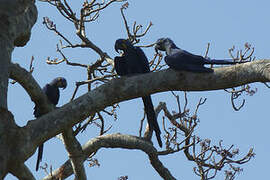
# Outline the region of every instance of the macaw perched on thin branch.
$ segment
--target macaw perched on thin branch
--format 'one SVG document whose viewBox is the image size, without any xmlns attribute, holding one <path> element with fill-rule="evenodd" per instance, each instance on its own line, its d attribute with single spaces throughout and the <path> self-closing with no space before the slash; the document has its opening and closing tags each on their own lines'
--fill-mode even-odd
<svg viewBox="0 0 270 180">
<path fill-rule="evenodd" d="M 115 49 L 118 53 L 118 50 L 122 50 L 124 55 L 120 56 L 116 56 L 114 60 L 115 64 L 115 68 L 118 75 L 122 76 L 139 74 L 148 73 L 150 72 L 150 69 L 148 61 L 146 56 L 142 50 L 141 48 L 133 46 L 129 40 L 122 39 L 118 39 L 115 43 Z M 148 95 L 143 97 L 142 98 L 149 126 L 150 129 L 155 131 L 156 137 L 160 147 L 162 147 L 162 142 L 160 136 L 161 132 L 158 124 L 151 97 L 152 96 Z"/>
<path fill-rule="evenodd" d="M 59 78 L 56 78 L 51 82 L 50 83 L 45 85 L 42 90 L 46 94 L 48 99 L 52 104 L 57 105 L 59 100 L 60 95 L 59 88 L 61 88 L 65 89 L 67 85 L 67 83 L 66 79 L 62 77 L 57 77 Z M 38 150 L 38 154 L 36 166 L 36 171 L 38 171 L 39 167 L 39 163 L 42 161 L 43 147 L 44 144 L 43 144 L 39 146 Z M 40 110 L 36 105 L 34 108 L 34 113 L 33 113 L 36 118 L 37 118 L 43 115 L 44 114 L 41 114 Z"/>
</svg>

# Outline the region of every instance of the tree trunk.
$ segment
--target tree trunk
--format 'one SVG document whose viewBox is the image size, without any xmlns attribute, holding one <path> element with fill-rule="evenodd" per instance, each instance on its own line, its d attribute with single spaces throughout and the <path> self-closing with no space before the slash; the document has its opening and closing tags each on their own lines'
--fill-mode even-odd
<svg viewBox="0 0 270 180">
<path fill-rule="evenodd" d="M 9 70 L 9 66 L 11 62 L 11 55 L 13 50 L 15 46 L 24 46 L 28 41 L 30 37 L 32 27 L 36 21 L 37 17 L 37 10 L 32 0 L 0 0 L 0 67 L 0 132 L 0 179 L 3 179 L 7 173 L 11 171 L 11 167 L 14 166 L 14 163 L 24 162 L 24 160 L 16 160 L 15 156 L 14 151 L 18 150 L 20 145 L 16 140 L 19 133 L 17 125 L 15 123 L 13 115 L 7 110 L 7 98 L 8 88 Z"/>
</svg>

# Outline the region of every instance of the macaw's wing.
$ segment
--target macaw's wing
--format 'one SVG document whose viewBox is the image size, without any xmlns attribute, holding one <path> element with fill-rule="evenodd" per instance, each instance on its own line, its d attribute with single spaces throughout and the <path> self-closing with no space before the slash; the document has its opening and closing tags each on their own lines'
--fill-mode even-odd
<svg viewBox="0 0 270 180">
<path fill-rule="evenodd" d="M 136 53 L 139 59 L 142 69 L 142 73 L 146 73 L 150 72 L 150 68 L 148 60 L 145 54 L 141 48 L 139 47 L 134 48 L 136 49 Z"/>
<path fill-rule="evenodd" d="M 116 56 L 114 59 L 114 63 L 115 69 L 116 71 L 119 76 L 124 76 L 128 74 L 128 71 L 125 57 L 123 56 Z"/>
<path fill-rule="evenodd" d="M 150 72 L 149 64 L 147 58 L 142 50 L 138 47 L 133 47 L 131 48 L 130 48 L 125 52 L 126 62 L 128 69 L 128 74 L 139 74 L 146 73 Z"/>
<path fill-rule="evenodd" d="M 185 62 L 189 64 L 199 65 L 208 64 L 225 65 L 229 65 L 241 63 L 245 63 L 249 61 L 245 61 L 235 62 L 231 59 L 223 60 L 225 59 L 220 60 L 214 59 L 207 59 L 199 55 L 195 55 L 184 50 L 180 50 L 183 52 L 181 53 L 176 53 L 179 59 L 187 59 L 188 62 Z"/>
<path fill-rule="evenodd" d="M 212 72 L 214 71 L 210 68 L 207 68 L 202 65 L 204 64 L 199 63 L 197 64 L 193 62 L 195 62 L 193 58 L 192 64 L 191 62 L 190 64 L 190 56 L 184 56 L 186 55 L 180 56 L 176 56 L 172 55 L 170 56 L 166 56 L 165 59 L 166 64 L 171 68 L 175 70 L 179 70 L 195 72 Z M 200 63 L 200 60 L 199 61 Z"/>
<path fill-rule="evenodd" d="M 52 104 L 57 105 L 57 104 L 59 100 L 60 95 L 59 92 L 59 88 L 57 86 L 53 86 L 49 84 L 47 84 L 43 89 L 44 92 L 47 96 L 49 100 Z"/>
<path fill-rule="evenodd" d="M 42 91 L 43 89 L 43 91 L 46 95 L 48 99 L 52 104 L 57 105 L 57 104 L 59 100 L 60 94 L 59 96 L 59 91 L 58 87 L 50 85 L 51 84 L 47 84 L 43 87 Z M 42 115 L 40 111 L 39 107 L 35 106 L 34 109 L 34 113 L 33 113 L 36 118 L 41 116 Z"/>
<path fill-rule="evenodd" d="M 190 53 L 190 52 L 183 50 L 181 50 L 181 51 L 175 54 L 174 56 L 181 60 L 183 63 L 187 64 L 198 65 L 202 66 L 206 63 L 206 59 L 204 57 Z"/>
</svg>

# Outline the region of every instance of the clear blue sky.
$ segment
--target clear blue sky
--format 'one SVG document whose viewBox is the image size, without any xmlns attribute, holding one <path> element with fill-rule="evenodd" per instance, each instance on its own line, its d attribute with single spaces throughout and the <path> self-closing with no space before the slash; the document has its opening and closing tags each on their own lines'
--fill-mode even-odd
<svg viewBox="0 0 270 180">
<path fill-rule="evenodd" d="M 270 16 L 270 0 L 255 1 L 251 0 L 225 0 L 219 1 L 211 0 L 199 1 L 193 0 L 167 1 L 146 0 L 148 1 L 130 1 L 130 7 L 125 11 L 130 27 L 135 20 L 146 27 L 151 20 L 154 25 L 146 36 L 141 40 L 142 44 L 151 44 L 161 37 L 170 37 L 180 47 L 196 54 L 204 54 L 208 42 L 211 43 L 209 55 L 212 58 L 229 58 L 228 49 L 234 45 L 238 48 L 242 48 L 244 43 L 248 42 L 255 46 L 255 55 L 257 59 L 270 58 L 269 48 Z M 230 103 L 230 95 L 221 90 L 208 92 L 192 92 L 188 93 L 191 112 L 200 97 L 208 97 L 207 103 L 199 109 L 200 123 L 196 131 L 201 138 L 210 138 L 216 144 L 220 139 L 228 146 L 232 144 L 239 148 L 241 153 L 246 153 L 251 146 L 255 149 L 256 157 L 247 164 L 240 166 L 245 170 L 236 178 L 240 180 L 267 179 L 269 166 L 269 117 L 268 110 L 270 90 L 260 83 L 250 85 L 254 88 L 258 88 L 258 92 L 253 96 L 243 96 L 246 100 L 246 104 L 239 112 L 235 112 Z M 56 44 L 60 38 L 48 30 L 42 25 L 43 17 L 47 16 L 57 24 L 57 28 L 74 42 L 78 42 L 73 25 L 59 15 L 56 10 L 45 3 L 37 2 L 39 14 L 37 22 L 33 29 L 31 39 L 26 47 L 14 49 L 12 61 L 18 63 L 27 69 L 32 55 L 35 57 L 34 65 L 35 69 L 33 75 L 42 87 L 57 76 L 65 76 L 68 81 L 68 88 L 62 91 L 59 106 L 68 102 L 75 88 L 75 81 L 86 80 L 86 71 L 81 68 L 73 68 L 63 64 L 56 66 L 48 66 L 45 61 L 48 56 L 52 58 L 61 56 L 56 52 Z M 146 155 L 142 152 L 118 149 L 101 149 L 95 157 L 99 160 L 101 166 L 91 168 L 85 163 L 86 170 L 88 178 L 93 180 L 106 179 L 115 179 L 123 175 L 128 175 L 130 180 L 147 179 L 161 179 L 151 166 Z M 119 38 L 127 38 L 120 12 L 121 3 L 115 3 L 100 14 L 100 18 L 95 22 L 91 23 L 87 28 L 88 37 L 112 57 L 116 55 L 113 49 L 115 40 Z M 139 122 L 143 114 L 141 98 L 120 103 L 121 107 L 118 111 L 118 120 L 114 121 L 111 117 L 106 119 L 107 128 L 112 123 L 113 127 L 108 133 L 121 133 L 138 135 Z M 8 102 L 9 108 L 14 115 L 17 123 L 22 126 L 26 124 L 28 120 L 34 119 L 32 114 L 34 105 L 27 94 L 19 84 L 9 85 Z M 194 180 L 199 179 L 193 172 L 194 163 L 187 161 L 182 152 L 159 158 L 177 179 L 185 179 Z M 54 138 L 45 143 L 44 156 L 42 166 L 45 162 L 57 169 L 66 160 L 67 154 L 63 149 L 63 145 L 59 139 Z M 71 49 L 64 51 L 70 61 L 90 64 L 95 61 L 98 56 L 91 50 L 79 50 Z M 176 110 L 176 104 L 169 92 L 152 95 L 155 105 L 164 100 L 171 108 Z M 34 171 L 37 155 L 36 153 L 26 163 L 37 179 L 41 179 L 45 174 L 41 169 L 38 173 Z M 87 131 L 79 136 L 82 144 L 99 133 L 94 127 L 89 127 Z M 153 56 L 154 52 L 152 48 L 144 49 L 150 60 Z M 78 10 L 82 2 L 72 1 L 71 6 Z M 86 88 L 81 88 L 78 94 L 85 94 Z M 224 172 L 220 172 L 216 179 L 222 179 Z M 181 96 L 181 102 L 183 102 L 183 92 L 178 92 Z M 15 179 L 11 175 L 6 179 Z M 161 125 L 161 115 L 158 121 Z M 157 143 L 154 139 L 155 146 L 158 147 Z"/>
</svg>

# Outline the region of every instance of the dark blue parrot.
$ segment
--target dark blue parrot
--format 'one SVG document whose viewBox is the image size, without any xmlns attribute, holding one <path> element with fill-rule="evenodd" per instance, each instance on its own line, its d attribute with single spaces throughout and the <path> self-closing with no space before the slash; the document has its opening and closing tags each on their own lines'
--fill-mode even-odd
<svg viewBox="0 0 270 180">
<path fill-rule="evenodd" d="M 118 75 L 122 76 L 139 74 L 148 73 L 150 72 L 150 69 L 148 61 L 146 56 L 142 50 L 141 48 L 133 46 L 130 41 L 123 39 L 118 39 L 115 43 L 115 49 L 118 53 L 118 50 L 122 50 L 124 55 L 120 56 L 116 56 L 114 60 L 115 64 L 115 69 Z M 150 95 L 142 97 L 142 98 L 149 126 L 150 129 L 155 131 L 156 137 L 160 147 L 162 147 L 162 142 L 160 136 L 161 132 L 158 124 L 151 97 Z"/>
<path fill-rule="evenodd" d="M 192 54 L 188 52 L 177 47 L 171 39 L 167 38 L 161 38 L 157 40 L 155 47 L 156 52 L 158 52 L 158 50 L 162 51 L 166 51 L 165 61 L 168 66 L 173 69 L 178 70 L 182 70 L 196 72 L 213 72 L 213 69 L 204 67 L 204 64 L 228 65 L 231 64 L 244 63 L 248 61 L 235 62 L 227 60 L 215 60 L 207 59 L 201 56 Z"/>
<path fill-rule="evenodd" d="M 59 89 L 60 88 L 66 89 L 67 83 L 66 79 L 62 77 L 57 77 L 59 78 L 56 78 L 51 82 L 50 83 L 45 85 L 42 90 L 46 94 L 48 99 L 52 104 L 57 105 L 60 96 Z M 38 171 L 39 165 L 39 164 L 42 160 L 43 148 L 43 144 L 39 146 L 38 150 L 38 154 L 36 166 L 36 171 Z M 43 115 L 44 114 L 41 114 L 40 110 L 36 105 L 34 108 L 34 113 L 33 113 L 36 118 L 37 118 Z"/>
</svg>

